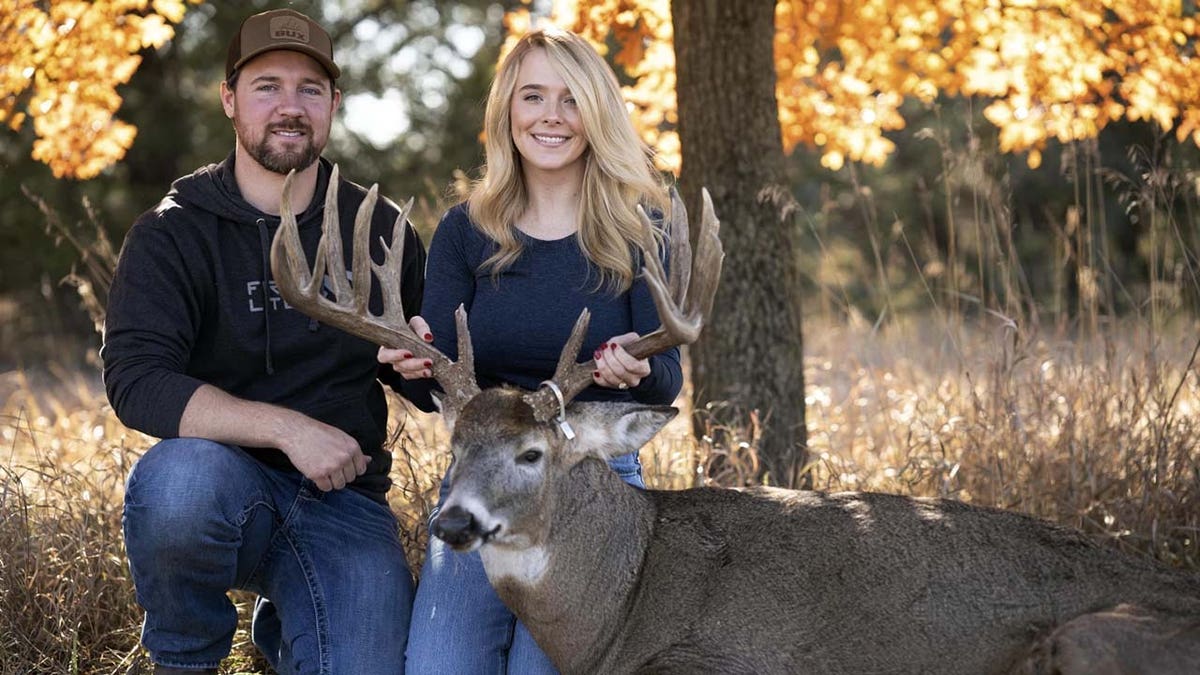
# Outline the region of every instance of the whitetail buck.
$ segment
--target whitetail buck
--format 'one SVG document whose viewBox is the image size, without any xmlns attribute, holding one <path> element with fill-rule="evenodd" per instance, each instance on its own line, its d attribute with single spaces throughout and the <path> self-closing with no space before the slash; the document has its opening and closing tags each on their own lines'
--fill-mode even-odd
<svg viewBox="0 0 1200 675">
<path fill-rule="evenodd" d="M 457 312 L 459 361 L 453 362 L 409 332 L 399 303 L 399 251 L 374 269 L 389 299 L 384 316 L 369 316 L 365 308 L 371 281 L 366 243 L 356 237 L 352 289 L 346 288 L 341 244 L 335 227 L 324 237 L 312 276 L 300 248 L 285 186 L 284 223 L 271 252 L 276 278 L 284 298 L 307 313 L 380 344 L 404 347 L 434 362 L 433 373 L 447 394 L 442 406 L 452 430 L 452 487 L 432 531 L 459 551 L 479 550 L 490 581 L 557 666 L 565 673 L 1055 673 L 1200 673 L 1200 579 L 1096 545 L 1081 533 L 1018 514 L 946 500 L 927 500 L 885 494 L 713 489 L 644 492 L 625 485 L 602 460 L 639 449 L 676 413 L 671 407 L 570 402 L 590 381 L 591 364 L 575 364 L 587 317 L 585 311 L 561 357 L 553 382 L 533 393 L 507 388 L 477 389 L 464 311 Z M 691 267 L 684 207 L 676 201 L 670 228 L 672 282 L 668 285 L 654 255 L 646 255 L 647 273 L 664 327 L 626 348 L 640 358 L 694 340 L 713 300 L 722 254 L 707 194 L 691 291 L 686 291 Z M 326 264 L 337 299 L 323 299 L 318 292 Z M 374 190 L 359 212 L 359 222 L 369 222 Z"/>
</svg>

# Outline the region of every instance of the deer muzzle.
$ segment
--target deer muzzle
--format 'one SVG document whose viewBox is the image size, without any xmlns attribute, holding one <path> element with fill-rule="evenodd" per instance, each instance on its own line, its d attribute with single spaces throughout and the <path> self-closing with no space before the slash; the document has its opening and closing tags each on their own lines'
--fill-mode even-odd
<svg viewBox="0 0 1200 675">
<path fill-rule="evenodd" d="M 433 521 L 431 530 L 434 535 L 455 549 L 462 550 L 470 548 L 478 539 L 485 543 L 487 539 L 494 535 L 496 531 L 485 532 L 478 521 L 471 512 L 459 505 L 451 505 L 441 511 L 437 518 Z M 495 530 L 500 530 L 498 525 Z"/>
</svg>

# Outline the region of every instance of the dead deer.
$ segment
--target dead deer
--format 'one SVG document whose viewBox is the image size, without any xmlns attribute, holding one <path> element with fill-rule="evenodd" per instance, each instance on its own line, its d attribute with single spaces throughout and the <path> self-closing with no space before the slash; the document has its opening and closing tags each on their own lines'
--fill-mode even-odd
<svg viewBox="0 0 1200 675">
<path fill-rule="evenodd" d="M 1200 579 L 1099 546 L 1079 532 L 1015 513 L 952 501 L 870 493 L 831 494 L 771 489 L 638 490 L 623 483 L 602 460 L 637 450 L 677 413 L 673 407 L 571 401 L 590 381 L 591 365 L 574 363 L 588 318 L 585 310 L 560 358 L 557 374 L 536 393 L 503 388 L 478 390 L 463 309 L 456 313 L 459 361 L 453 362 L 410 332 L 399 305 L 399 251 L 390 251 L 383 265 L 369 261 L 366 242 L 356 235 L 351 288 L 346 284 L 338 228 L 327 229 L 311 275 L 288 208 L 289 180 L 282 201 L 284 221 L 271 251 L 276 280 L 286 301 L 315 317 L 382 345 L 407 348 L 434 362 L 433 374 L 445 392 L 442 409 L 452 432 L 452 488 L 431 530 L 459 551 L 479 550 L 490 582 L 564 673 L 1190 673 L 1200 673 Z M 694 273 L 683 206 L 676 200 L 667 234 L 671 245 L 670 283 L 653 254 L 644 259 L 663 327 L 626 348 L 640 358 L 695 339 L 712 303 L 723 255 L 710 202 L 706 193 Z M 371 316 L 366 309 L 373 269 L 388 299 L 383 316 Z M 358 214 L 364 228 L 373 207 L 374 188 Z M 335 299 L 320 297 L 321 276 L 333 282 Z"/>
</svg>

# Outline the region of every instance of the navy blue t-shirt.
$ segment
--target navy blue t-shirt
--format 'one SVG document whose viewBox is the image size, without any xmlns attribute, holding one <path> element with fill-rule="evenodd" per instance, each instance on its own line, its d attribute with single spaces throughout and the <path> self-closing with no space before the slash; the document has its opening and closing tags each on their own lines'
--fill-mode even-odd
<svg viewBox="0 0 1200 675">
<path fill-rule="evenodd" d="M 496 249 L 496 245 L 470 222 L 465 202 L 452 208 L 443 216 L 429 248 L 422 314 L 431 327 L 435 346 L 452 358 L 457 358 L 456 335 L 453 314 L 460 303 L 465 305 L 475 358 L 476 375 L 481 389 L 507 383 L 531 390 L 553 375 L 560 354 L 583 307 L 592 312 L 588 330 L 577 361 L 589 360 L 594 351 L 608 339 L 632 331 L 644 335 L 661 325 L 646 283 L 639 274 L 629 290 L 619 294 L 598 286 L 598 271 L 584 256 L 574 235 L 555 240 L 540 240 L 515 231 L 524 248 L 515 262 L 497 276 L 481 265 Z M 635 401 L 650 404 L 671 404 L 679 392 L 683 381 L 678 347 L 650 358 L 651 372 L 638 386 L 625 391 L 592 385 L 578 395 L 577 400 Z"/>
</svg>

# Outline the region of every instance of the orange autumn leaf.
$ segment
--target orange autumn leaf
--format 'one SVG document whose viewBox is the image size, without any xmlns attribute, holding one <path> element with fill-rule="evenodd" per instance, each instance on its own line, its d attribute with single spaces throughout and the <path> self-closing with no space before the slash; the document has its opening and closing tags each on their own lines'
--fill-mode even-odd
<svg viewBox="0 0 1200 675">
<path fill-rule="evenodd" d="M 187 5 L 201 0 L 121 0 L 67 1 L 0 0 L 0 111 L 0 121 L 15 132 L 31 119 L 36 136 L 31 157 L 47 164 L 56 176 L 88 180 L 124 156 L 136 136 L 136 128 L 113 117 L 122 102 L 115 88 L 129 81 L 142 60 L 138 54 L 144 48 L 159 48 L 175 35 L 173 25 L 182 19 Z"/>
</svg>

